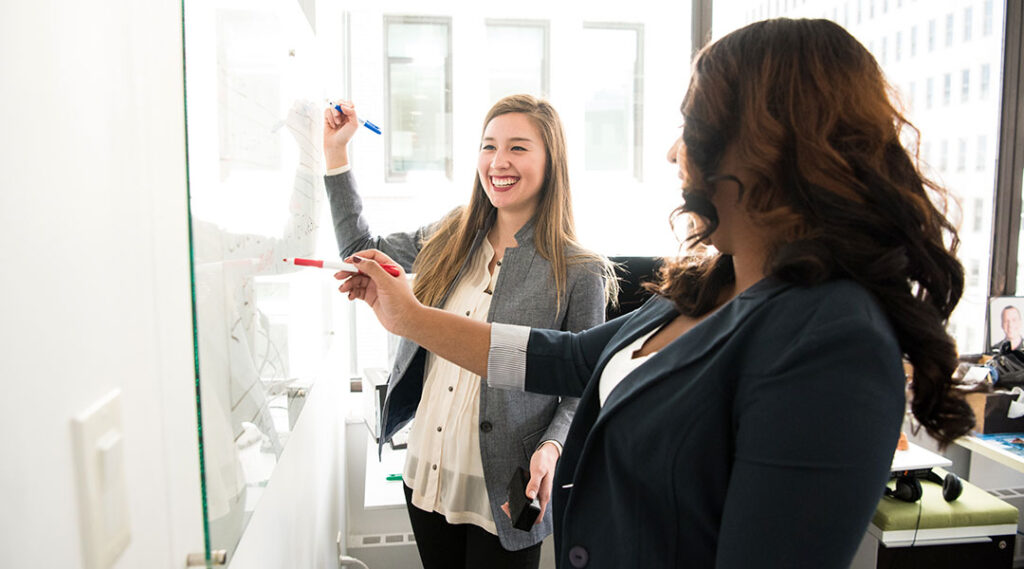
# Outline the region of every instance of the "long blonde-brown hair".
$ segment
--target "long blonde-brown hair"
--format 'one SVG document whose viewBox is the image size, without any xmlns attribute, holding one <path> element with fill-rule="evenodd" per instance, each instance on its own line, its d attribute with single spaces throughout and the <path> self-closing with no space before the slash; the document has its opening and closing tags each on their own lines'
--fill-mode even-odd
<svg viewBox="0 0 1024 569">
<path fill-rule="evenodd" d="M 610 266 L 601 256 L 582 249 L 577 243 L 571 200 L 565 139 L 561 121 L 556 111 L 548 102 L 529 95 L 521 94 L 504 97 L 492 106 L 483 123 L 483 131 L 494 118 L 509 113 L 521 113 L 529 117 L 540 133 L 547 155 L 544 180 L 534 220 L 534 245 L 538 253 L 551 264 L 556 291 L 556 302 L 559 307 L 566 288 L 567 265 L 595 260 L 602 265 L 608 287 L 614 287 L 616 283 Z M 427 238 L 412 268 L 417 274 L 414 285 L 414 294 L 425 305 L 436 306 L 453 283 L 479 232 L 490 227 L 497 210 L 490 202 L 480 179 L 476 176 L 469 204 L 453 211 L 441 223 L 439 229 Z M 570 247 L 576 252 L 567 258 L 566 250 Z M 607 288 L 606 294 L 613 294 L 614 288 Z"/>
</svg>

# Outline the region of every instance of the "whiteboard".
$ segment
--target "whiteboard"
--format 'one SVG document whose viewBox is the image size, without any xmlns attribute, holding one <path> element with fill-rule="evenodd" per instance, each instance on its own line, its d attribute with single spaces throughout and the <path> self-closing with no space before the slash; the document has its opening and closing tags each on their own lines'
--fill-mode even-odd
<svg viewBox="0 0 1024 569">
<path fill-rule="evenodd" d="M 185 59 L 189 197 L 193 263 L 193 287 L 205 512 L 211 549 L 233 551 L 287 441 L 302 404 L 329 349 L 331 293 L 336 284 L 327 272 L 285 266 L 282 258 L 315 256 L 323 231 L 319 224 L 324 205 L 320 141 L 323 103 L 318 78 L 318 54 L 311 20 L 295 0 L 215 1 L 189 0 L 185 2 Z"/>
</svg>

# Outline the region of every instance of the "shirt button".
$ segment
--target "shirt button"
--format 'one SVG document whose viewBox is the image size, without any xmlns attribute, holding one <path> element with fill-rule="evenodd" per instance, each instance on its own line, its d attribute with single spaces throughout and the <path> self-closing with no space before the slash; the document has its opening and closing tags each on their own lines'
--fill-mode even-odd
<svg viewBox="0 0 1024 569">
<path fill-rule="evenodd" d="M 442 427 L 440 426 L 438 426 L 436 430 L 438 431 L 436 432 L 440 432 L 442 431 Z"/>
<path fill-rule="evenodd" d="M 480 429 L 485 433 L 490 433 L 493 427 L 490 421 L 485 421 L 480 424 Z"/>
<path fill-rule="evenodd" d="M 498 266 L 501 266 L 502 262 L 500 260 L 496 262 L 497 267 Z"/>
<path fill-rule="evenodd" d="M 432 465 L 432 470 L 437 470 L 437 464 L 433 464 L 435 465 Z"/>
<path fill-rule="evenodd" d="M 589 555 L 586 549 L 581 546 L 573 546 L 569 552 L 569 560 L 572 567 L 577 568 L 585 567 L 588 563 L 589 559 Z"/>
<path fill-rule="evenodd" d="M 453 386 L 449 386 L 448 389 L 449 392 L 453 391 Z"/>
<path fill-rule="evenodd" d="M 472 312 L 467 310 L 465 314 L 467 315 L 465 316 L 470 316 Z"/>
</svg>

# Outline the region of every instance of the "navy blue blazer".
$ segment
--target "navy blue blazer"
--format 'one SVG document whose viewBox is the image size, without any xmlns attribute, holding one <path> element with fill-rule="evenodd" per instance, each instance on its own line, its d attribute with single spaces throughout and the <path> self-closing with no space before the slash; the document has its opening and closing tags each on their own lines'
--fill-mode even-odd
<svg viewBox="0 0 1024 569">
<path fill-rule="evenodd" d="M 849 565 L 882 493 L 900 431 L 905 405 L 905 380 L 899 346 L 885 314 L 865 288 L 845 280 L 806 288 L 766 279 L 742 293 L 643 363 L 613 390 L 602 408 L 598 399 L 599 378 L 609 357 L 644 333 L 662 325 L 679 315 L 671 302 L 657 296 L 636 311 L 579 334 L 537 329 L 530 331 L 526 356 L 526 391 L 582 397 L 556 472 L 553 501 L 559 567 L 717 567 L 721 568 L 780 567 L 837 568 Z"/>
</svg>

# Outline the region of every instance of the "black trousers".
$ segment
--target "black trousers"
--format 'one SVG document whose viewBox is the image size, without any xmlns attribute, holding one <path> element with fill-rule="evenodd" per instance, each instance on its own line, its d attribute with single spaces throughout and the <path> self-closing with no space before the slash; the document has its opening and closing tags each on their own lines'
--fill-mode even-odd
<svg viewBox="0 0 1024 569">
<path fill-rule="evenodd" d="M 425 569 L 535 569 L 539 567 L 541 543 L 518 551 L 509 551 L 503 548 L 498 537 L 472 524 L 451 524 L 439 513 L 425 511 L 413 505 L 411 489 L 403 484 L 408 512 L 420 557 Z"/>
</svg>

